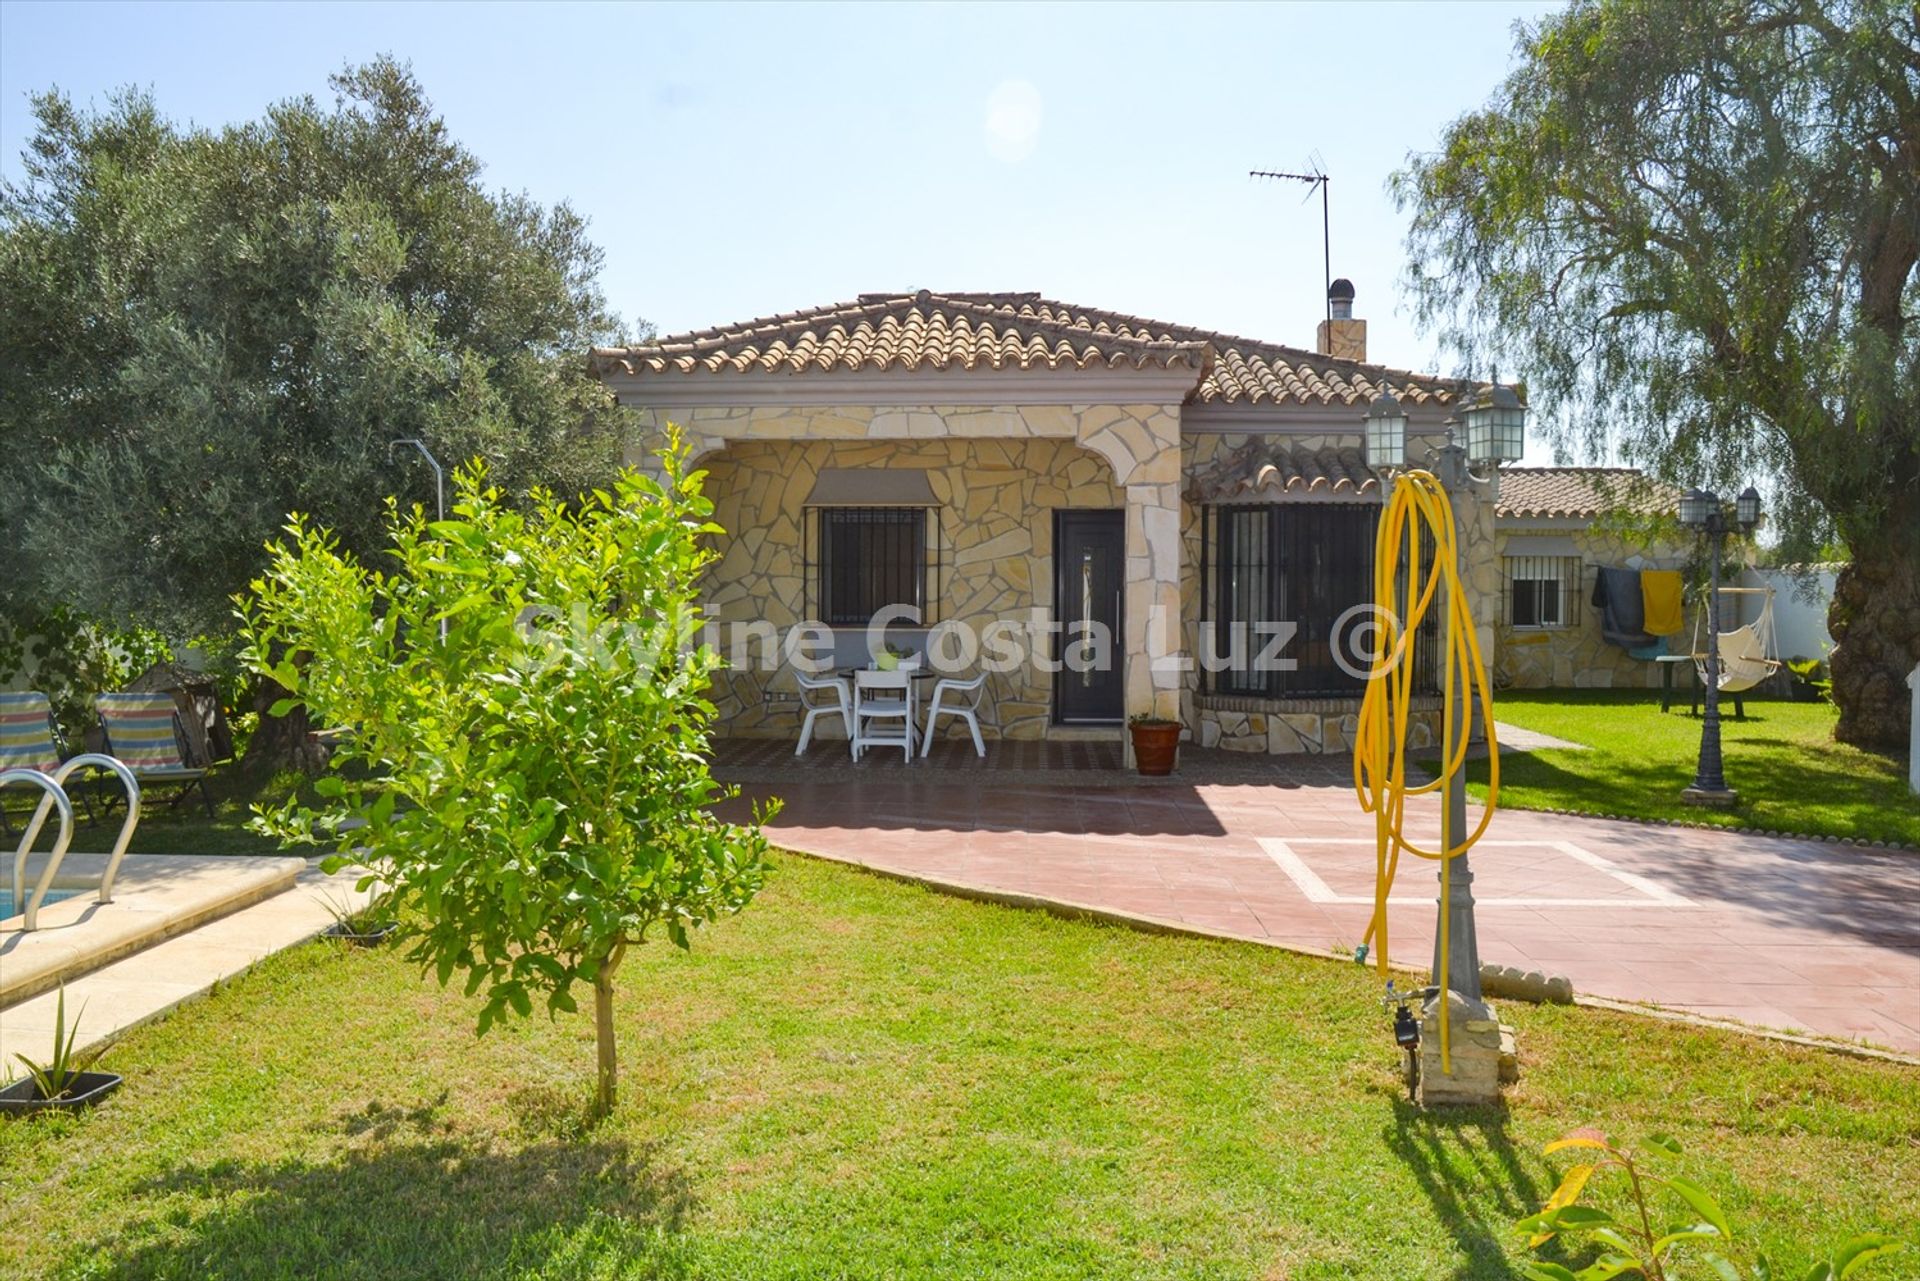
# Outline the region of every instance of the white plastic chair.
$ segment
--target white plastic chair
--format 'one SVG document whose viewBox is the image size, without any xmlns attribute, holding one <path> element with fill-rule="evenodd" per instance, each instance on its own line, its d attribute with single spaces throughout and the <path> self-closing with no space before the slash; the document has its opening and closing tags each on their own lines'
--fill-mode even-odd
<svg viewBox="0 0 1920 1281">
<path fill-rule="evenodd" d="M 802 755 L 808 747 L 816 720 L 821 716 L 836 715 L 841 718 L 850 742 L 854 737 L 854 723 L 849 685 L 846 679 L 832 676 L 812 677 L 796 669 L 795 675 L 805 716 L 795 755 Z M 832 695 L 830 701 L 815 701 L 809 693 L 823 691 Z"/>
<path fill-rule="evenodd" d="M 916 729 L 913 710 L 913 676 L 910 670 L 881 671 L 861 670 L 854 675 L 854 729 L 852 755 L 856 761 L 870 747 L 901 747 L 906 760 L 911 762 Z"/>
<path fill-rule="evenodd" d="M 943 714 L 963 718 L 968 725 L 977 754 L 984 758 L 984 744 L 976 712 L 982 699 L 986 672 L 967 679 L 942 679 L 937 681 L 928 709 L 926 730 L 921 754 L 924 758 L 929 754 L 935 738 L 937 720 Z"/>
</svg>

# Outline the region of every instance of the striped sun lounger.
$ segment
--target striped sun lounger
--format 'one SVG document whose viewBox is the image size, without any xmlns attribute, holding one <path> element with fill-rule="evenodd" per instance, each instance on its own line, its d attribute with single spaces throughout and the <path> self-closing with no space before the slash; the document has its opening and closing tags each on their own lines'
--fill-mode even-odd
<svg viewBox="0 0 1920 1281">
<path fill-rule="evenodd" d="M 0 692 L 0 768 L 27 768 L 49 773 L 62 761 L 48 695 L 35 691 L 14 692 Z"/>
<path fill-rule="evenodd" d="M 122 761 L 142 783 L 177 783 L 181 787 L 168 806 L 174 807 L 198 786 L 209 817 L 214 813 L 205 782 L 207 770 L 192 763 L 187 757 L 174 699 L 166 693 L 122 693 L 98 695 L 95 703 L 107 752 Z"/>
<path fill-rule="evenodd" d="M 39 691 L 0 692 L 0 769 L 24 768 L 50 774 L 63 759 L 49 698 Z M 0 831 L 11 831 L 4 810 L 0 808 Z"/>
</svg>

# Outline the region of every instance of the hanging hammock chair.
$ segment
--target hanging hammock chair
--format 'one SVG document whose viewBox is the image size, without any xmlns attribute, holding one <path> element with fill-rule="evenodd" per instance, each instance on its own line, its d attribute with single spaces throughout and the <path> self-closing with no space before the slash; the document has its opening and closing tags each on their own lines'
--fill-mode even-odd
<svg viewBox="0 0 1920 1281">
<path fill-rule="evenodd" d="M 1770 587 L 1720 587 L 1722 596 L 1762 595 L 1763 601 L 1759 617 L 1753 622 L 1719 634 L 1720 681 L 1719 690 L 1724 693 L 1739 693 L 1749 690 L 1777 672 L 1782 664 L 1777 652 L 1774 618 L 1774 589 Z M 1709 657 L 1702 640 L 1707 627 L 1708 605 L 1703 592 L 1696 615 L 1691 654 L 1701 683 L 1705 685 L 1709 679 Z"/>
</svg>

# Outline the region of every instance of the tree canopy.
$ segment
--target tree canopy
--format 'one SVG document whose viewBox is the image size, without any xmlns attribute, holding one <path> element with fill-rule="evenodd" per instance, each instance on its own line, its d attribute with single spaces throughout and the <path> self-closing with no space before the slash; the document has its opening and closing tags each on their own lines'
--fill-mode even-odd
<svg viewBox="0 0 1920 1281">
<path fill-rule="evenodd" d="M 480 161 L 451 138 L 409 70 L 384 58 L 334 77 L 331 108 L 302 97 L 275 104 L 260 119 L 216 130 L 176 127 L 143 92 L 122 92 L 102 111 L 82 111 L 57 91 L 38 96 L 23 180 L 0 191 L 0 440 L 0 543 L 11 549 L 0 605 L 16 621 L 61 604 L 115 624 L 158 627 L 179 639 L 230 629 L 231 600 L 265 564 L 263 546 L 294 509 L 311 514 L 352 549 L 371 550 L 380 536 L 382 497 L 399 491 L 431 502 L 432 480 L 415 453 L 389 457 L 390 440 L 418 436 L 444 460 L 485 457 L 499 483 L 519 492 L 539 481 L 569 493 L 604 480 L 617 466 L 619 409 L 586 370 L 583 351 L 619 331 L 594 282 L 601 257 L 570 208 L 482 188 Z"/>
<path fill-rule="evenodd" d="M 1421 314 L 1476 366 L 1519 375 L 1562 450 L 1607 445 L 1672 481 L 1736 486 L 1745 477 L 1767 478 L 1772 526 L 1786 558 L 1812 553 L 1838 535 L 1854 554 L 1835 594 L 1833 675 L 1842 737 L 1870 746 L 1904 746 L 1908 700 L 1903 678 L 1920 655 L 1920 354 L 1913 323 L 1920 300 L 1920 10 L 1898 0 L 1762 0 L 1677 4 L 1662 0 L 1577 0 L 1564 12 L 1517 29 L 1517 64 L 1486 106 L 1451 123 L 1435 153 L 1413 156 L 1394 188 L 1412 214 L 1409 274 Z"/>
</svg>

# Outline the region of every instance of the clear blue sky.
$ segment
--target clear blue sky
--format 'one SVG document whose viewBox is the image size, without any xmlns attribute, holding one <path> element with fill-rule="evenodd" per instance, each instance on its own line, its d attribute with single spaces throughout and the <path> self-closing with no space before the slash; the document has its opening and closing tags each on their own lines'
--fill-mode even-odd
<svg viewBox="0 0 1920 1281">
<path fill-rule="evenodd" d="M 1033 289 L 1076 302 L 1309 346 L 1323 305 L 1320 207 L 1292 186 L 1250 182 L 1248 168 L 1300 169 L 1316 151 L 1332 175 L 1333 273 L 1353 279 L 1376 361 L 1443 371 L 1432 339 L 1416 332 L 1398 294 L 1404 224 L 1384 184 L 1409 151 L 1432 148 L 1444 123 L 1483 102 L 1508 67 L 1514 21 L 1555 7 L 1537 3 L 1282 5 L 621 6 L 400 4 L 253 5 L 49 4 L 0 3 L 0 171 L 17 178 L 30 92 L 57 86 L 84 104 L 128 83 L 147 86 L 175 119 L 209 125 L 256 116 L 272 100 L 309 93 L 326 101 L 329 72 L 385 51 L 410 62 L 457 137 L 486 162 L 488 182 L 575 206 L 606 253 L 605 287 L 616 309 L 669 332 L 899 288 Z"/>
</svg>

